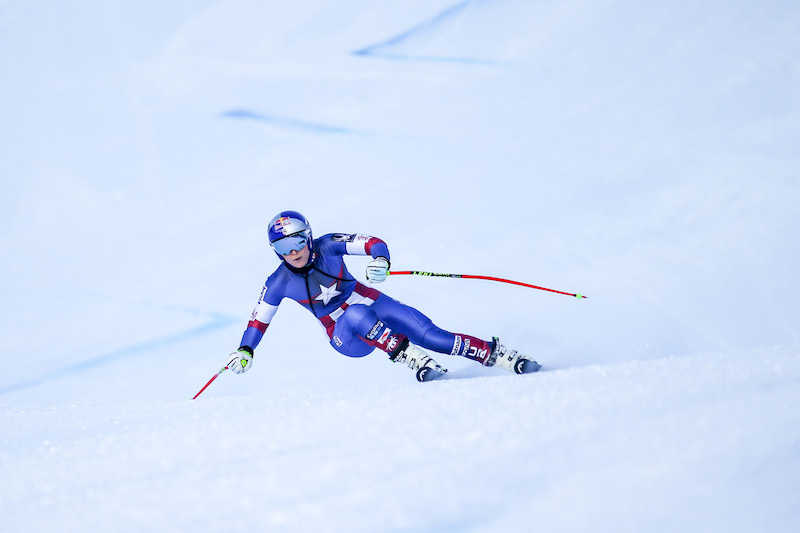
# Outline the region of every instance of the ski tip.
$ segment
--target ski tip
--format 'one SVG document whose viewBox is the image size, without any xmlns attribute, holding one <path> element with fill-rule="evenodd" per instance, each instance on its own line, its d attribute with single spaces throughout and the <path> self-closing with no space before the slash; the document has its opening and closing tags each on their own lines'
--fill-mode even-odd
<svg viewBox="0 0 800 533">
<path fill-rule="evenodd" d="M 530 361 L 532 362 L 528 365 L 531 369 L 526 372 L 529 373 L 534 372 L 538 372 L 542 367 L 542 365 L 537 362 L 533 361 Z"/>
<path fill-rule="evenodd" d="M 432 368 L 428 367 L 423 367 L 417 370 L 416 379 L 420 382 L 426 382 L 431 381 L 442 378 L 446 372 L 440 372 Z"/>
<path fill-rule="evenodd" d="M 520 359 L 517 363 L 514 369 L 515 373 L 520 374 L 525 374 L 537 372 L 541 369 L 542 365 L 537 362 L 533 360 L 527 359 Z"/>
<path fill-rule="evenodd" d="M 581 299 L 587 299 L 588 297 L 580 293 L 576 293 L 578 294 L 575 294 L 576 298 Z"/>
</svg>

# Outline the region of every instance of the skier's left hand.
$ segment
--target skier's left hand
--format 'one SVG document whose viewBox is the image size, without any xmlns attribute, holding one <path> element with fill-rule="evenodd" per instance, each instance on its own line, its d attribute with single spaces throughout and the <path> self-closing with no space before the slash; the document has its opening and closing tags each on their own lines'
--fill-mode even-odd
<svg viewBox="0 0 800 533">
<path fill-rule="evenodd" d="M 248 370 L 252 366 L 253 358 L 251 354 L 244 350 L 241 349 L 229 355 L 226 367 L 235 373 L 240 374 Z"/>
<path fill-rule="evenodd" d="M 381 283 L 388 277 L 389 273 L 390 262 L 385 257 L 379 257 L 372 260 L 368 265 L 366 269 L 366 276 L 368 281 L 372 283 Z"/>
</svg>

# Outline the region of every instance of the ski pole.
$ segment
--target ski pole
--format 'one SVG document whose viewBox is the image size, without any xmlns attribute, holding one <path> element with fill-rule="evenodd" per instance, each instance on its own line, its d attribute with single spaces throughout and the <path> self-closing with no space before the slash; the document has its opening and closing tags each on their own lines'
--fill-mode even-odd
<svg viewBox="0 0 800 533">
<path fill-rule="evenodd" d="M 197 398 L 206 388 L 210 386 L 213 381 L 223 372 L 228 369 L 227 365 L 226 367 L 224 367 L 210 379 L 202 389 L 192 398 L 193 400 Z"/>
<path fill-rule="evenodd" d="M 580 293 L 570 293 L 547 288 L 520 282 L 496 277 L 476 275 L 441 273 L 435 273 L 419 271 L 391 271 L 390 275 L 415 275 L 437 277 L 464 278 L 467 279 L 477 279 L 495 281 L 517 285 L 526 287 L 575 297 L 581 299 L 585 299 L 588 297 Z"/>
</svg>

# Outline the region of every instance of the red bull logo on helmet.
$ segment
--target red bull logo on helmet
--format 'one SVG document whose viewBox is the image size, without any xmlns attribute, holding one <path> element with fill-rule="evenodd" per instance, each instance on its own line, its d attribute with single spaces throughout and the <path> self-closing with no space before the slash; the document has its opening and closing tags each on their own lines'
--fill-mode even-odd
<svg viewBox="0 0 800 533">
<path fill-rule="evenodd" d="M 284 236 L 294 232 L 291 229 L 293 225 L 292 219 L 288 217 L 281 217 L 276 220 L 273 226 L 275 232 L 281 232 Z"/>
</svg>

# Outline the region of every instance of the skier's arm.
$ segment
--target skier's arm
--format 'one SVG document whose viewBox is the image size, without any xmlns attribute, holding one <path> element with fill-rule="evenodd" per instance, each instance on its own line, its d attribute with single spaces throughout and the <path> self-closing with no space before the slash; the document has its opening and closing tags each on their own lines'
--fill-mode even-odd
<svg viewBox="0 0 800 533">
<path fill-rule="evenodd" d="M 367 255 L 371 255 L 373 259 L 384 258 L 388 262 L 390 262 L 390 253 L 387 244 L 381 239 L 374 237 L 369 237 L 364 246 L 365 251 Z"/>
<path fill-rule="evenodd" d="M 262 338 L 272 319 L 277 311 L 278 306 L 267 303 L 264 299 L 264 294 L 257 304 L 252 314 L 241 340 L 239 350 L 244 350 L 252 355 Z"/>
<path fill-rule="evenodd" d="M 230 355 L 226 366 L 237 374 L 248 370 L 252 364 L 254 351 L 260 342 L 269 324 L 277 311 L 278 305 L 283 297 L 285 283 L 281 283 L 277 270 L 267 281 L 262 291 L 261 296 L 252 313 L 246 329 L 242 337 L 238 350 Z"/>
<path fill-rule="evenodd" d="M 379 283 L 384 281 L 389 274 L 390 262 L 390 255 L 388 247 L 384 241 L 376 237 L 362 234 L 333 234 L 327 235 L 323 238 L 329 246 L 333 247 L 337 253 L 351 255 L 368 255 L 373 257 L 373 259 L 366 268 L 366 274 L 367 280 L 373 283 Z"/>
<path fill-rule="evenodd" d="M 277 310 L 277 307 L 266 303 L 262 296 L 253 312 L 250 320 L 241 340 L 239 349 L 230 355 L 226 365 L 227 368 L 238 374 L 246 371 L 252 366 L 254 350 L 260 342 L 272 318 Z"/>
<path fill-rule="evenodd" d="M 366 238 L 364 245 L 364 253 L 373 257 L 373 259 L 366 267 L 366 277 L 369 282 L 374 283 L 381 283 L 388 277 L 390 266 L 390 256 L 388 247 L 384 241 L 375 237 L 367 236 L 358 236 Z M 358 238 L 352 246 L 358 250 Z"/>
<path fill-rule="evenodd" d="M 372 256 L 374 259 L 382 257 L 389 261 L 390 255 L 388 247 L 384 241 L 376 237 L 362 234 L 330 234 L 321 238 L 323 245 L 332 247 L 334 252 L 343 255 L 353 255 Z"/>
</svg>

